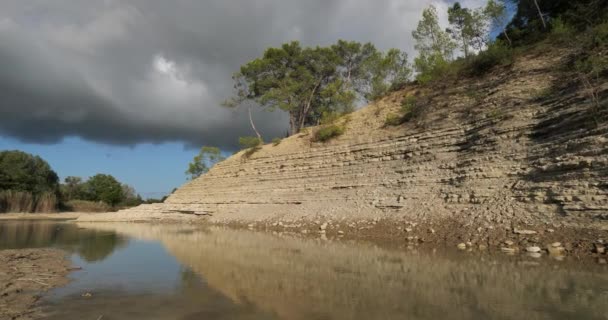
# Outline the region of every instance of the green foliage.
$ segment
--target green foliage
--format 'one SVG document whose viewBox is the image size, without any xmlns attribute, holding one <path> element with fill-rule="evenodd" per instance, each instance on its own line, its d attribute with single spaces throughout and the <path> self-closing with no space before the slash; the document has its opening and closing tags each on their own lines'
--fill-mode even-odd
<svg viewBox="0 0 608 320">
<path fill-rule="evenodd" d="M 480 76 L 486 73 L 497 66 L 511 65 L 514 59 L 514 54 L 512 49 L 502 41 L 499 40 L 490 44 L 487 49 L 479 53 L 479 54 L 472 58 L 467 63 L 464 70 L 468 75 Z"/>
<path fill-rule="evenodd" d="M 244 157 L 247 158 L 251 157 L 252 155 L 261 149 L 263 144 L 264 144 L 263 140 L 257 137 L 248 136 L 246 137 L 240 137 L 239 139 L 239 143 L 240 145 L 242 150 L 246 150 L 245 154 L 244 152 Z"/>
<path fill-rule="evenodd" d="M 417 101 L 416 97 L 412 95 L 407 95 L 409 96 L 404 97 L 401 102 L 400 115 L 392 114 L 388 114 L 385 120 L 385 126 L 398 126 L 408 121 L 414 117 L 419 111 L 419 107 L 420 105 Z"/>
<path fill-rule="evenodd" d="M 416 97 L 412 95 L 407 95 L 401 102 L 401 109 L 402 113 L 407 114 L 411 112 L 415 109 L 417 105 L 417 101 Z"/>
<path fill-rule="evenodd" d="M 107 204 L 103 202 L 96 201 L 78 200 L 69 200 L 63 204 L 63 210 L 67 211 L 76 212 L 107 212 L 112 211 L 112 207 Z"/>
<path fill-rule="evenodd" d="M 565 42 L 572 41 L 576 31 L 572 26 L 567 24 L 562 18 L 557 18 L 552 21 L 551 26 L 552 26 L 551 31 L 551 39 L 555 41 L 561 42 Z"/>
<path fill-rule="evenodd" d="M 257 137 L 249 136 L 245 136 L 247 137 L 240 137 L 239 139 L 239 143 L 242 149 L 247 149 L 261 147 L 259 146 L 263 145 L 263 141 Z"/>
<path fill-rule="evenodd" d="M 123 207 L 134 207 L 142 204 L 143 200 L 140 195 L 136 193 L 135 189 L 133 187 L 126 184 L 122 184 L 122 189 L 123 197 L 122 201 L 118 204 L 118 206 Z"/>
<path fill-rule="evenodd" d="M 448 20 L 451 26 L 452 27 L 445 30 L 451 35 L 452 39 L 458 43 L 466 58 L 468 57 L 471 49 L 477 50 L 481 50 L 487 42 L 487 16 L 483 10 L 470 10 L 472 9 L 462 7 L 459 2 L 455 2 L 452 7 L 448 8 Z"/>
<path fill-rule="evenodd" d="M 48 163 L 38 156 L 34 156 L 20 151 L 2 151 L 0 154 L 0 212 L 47 212 L 54 211 L 57 206 L 57 196 L 59 189 L 58 176 L 51 168 Z"/>
<path fill-rule="evenodd" d="M 280 138 L 274 138 L 272 141 L 273 146 L 278 146 L 282 141 L 282 139 Z"/>
<path fill-rule="evenodd" d="M 402 115 L 398 115 L 391 113 L 389 113 L 386 117 L 385 122 L 385 126 L 398 126 L 404 123 L 404 118 Z"/>
<path fill-rule="evenodd" d="M 407 55 L 394 48 L 385 54 L 380 52 L 371 43 L 363 44 L 340 40 L 337 44 L 327 47 L 304 48 L 297 42 L 286 43 L 279 48 L 268 48 L 262 56 L 244 65 L 234 76 L 236 95 L 224 105 L 233 106 L 248 102 L 252 102 L 270 111 L 281 109 L 289 114 L 291 134 L 295 134 L 306 126 L 317 125 L 324 112 L 348 113 L 354 109 L 355 102 L 360 98 L 371 99 L 386 93 L 388 88 L 401 86 L 408 80 L 411 73 L 407 60 Z"/>
<path fill-rule="evenodd" d="M 436 8 L 432 5 L 424 10 L 422 19 L 418 24 L 417 29 L 411 33 L 416 42 L 415 49 L 418 50 L 419 56 L 415 59 L 414 64 L 415 68 L 418 72 L 417 80 L 422 83 L 426 83 L 438 77 L 447 66 L 453 56 L 456 45 L 450 38 L 447 32 L 443 31 L 440 27 Z"/>
<path fill-rule="evenodd" d="M 506 2 L 510 0 L 488 0 L 484 12 L 485 16 L 489 19 L 490 29 L 496 30 L 500 30 L 505 39 L 509 45 L 512 45 L 511 40 L 506 30 L 506 26 L 508 25 L 510 17 L 509 18 Z"/>
<path fill-rule="evenodd" d="M 554 21 L 559 18 L 562 21 L 556 27 L 561 28 L 561 23 L 572 28 L 578 32 L 582 32 L 589 28 L 604 22 L 608 14 L 608 2 L 604 0 L 579 0 L 575 1 L 569 0 L 516 0 L 517 7 L 517 11 L 513 19 L 508 28 L 508 33 L 510 34 L 514 44 L 519 46 L 537 42 L 544 39 L 556 25 Z M 549 25 L 546 21 L 553 22 Z"/>
<path fill-rule="evenodd" d="M 97 174 L 89 179 L 85 184 L 86 191 L 89 196 L 88 200 L 95 201 L 101 201 L 111 206 L 114 206 L 125 199 L 122 186 L 113 176 L 104 174 Z"/>
<path fill-rule="evenodd" d="M 221 152 L 218 147 L 203 146 L 199 152 L 193 159 L 192 163 L 189 163 L 188 168 L 185 173 L 188 175 L 190 180 L 194 180 L 203 174 L 207 172 L 217 163 L 226 159 L 221 155 Z"/>
<path fill-rule="evenodd" d="M 326 142 L 332 139 L 344 134 L 346 129 L 344 125 L 331 124 L 329 125 L 323 126 L 316 130 L 313 137 L 313 141 L 318 142 Z"/>
<path fill-rule="evenodd" d="M 49 164 L 40 157 L 31 155 L 20 151 L 2 151 L 0 154 L 0 190 L 24 191 L 33 193 L 34 195 L 46 192 L 55 193 L 58 189 L 58 176 L 51 168 Z"/>
<path fill-rule="evenodd" d="M 366 61 L 365 66 L 367 87 L 359 89 L 366 101 L 374 101 L 386 96 L 389 92 L 401 89 L 410 81 L 413 71 L 408 59 L 408 54 L 397 49 L 390 49 L 386 54 L 378 53 Z"/>
</svg>

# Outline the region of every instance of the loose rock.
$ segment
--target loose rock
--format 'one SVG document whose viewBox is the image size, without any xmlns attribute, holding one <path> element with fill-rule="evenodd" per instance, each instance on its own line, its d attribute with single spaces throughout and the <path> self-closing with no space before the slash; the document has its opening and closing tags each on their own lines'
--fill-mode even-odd
<svg viewBox="0 0 608 320">
<path fill-rule="evenodd" d="M 559 242 L 555 242 L 550 245 L 554 248 L 558 248 L 562 246 L 563 245 Z"/>
<path fill-rule="evenodd" d="M 541 248 L 536 246 L 531 246 L 526 248 L 526 251 L 530 253 L 537 253 L 541 252 Z"/>
</svg>

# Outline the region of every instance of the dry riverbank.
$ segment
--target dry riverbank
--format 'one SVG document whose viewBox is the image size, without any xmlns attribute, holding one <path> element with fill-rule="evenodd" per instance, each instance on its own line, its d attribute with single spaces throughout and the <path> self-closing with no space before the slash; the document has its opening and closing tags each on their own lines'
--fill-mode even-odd
<svg viewBox="0 0 608 320">
<path fill-rule="evenodd" d="M 154 224 L 193 224 L 225 226 L 235 229 L 246 229 L 276 233 L 293 233 L 306 237 L 319 238 L 325 240 L 364 241 L 402 248 L 415 247 L 428 250 L 439 249 L 473 251 L 492 254 L 525 255 L 531 254 L 539 258 L 548 257 L 558 260 L 569 259 L 606 264 L 608 259 L 608 226 L 597 225 L 591 226 L 578 226 L 562 224 L 517 224 L 513 225 L 485 223 L 467 223 L 456 219 L 414 220 L 398 217 L 373 218 L 369 216 L 358 219 L 330 218 L 324 216 L 308 217 L 304 219 L 290 219 L 286 217 L 255 221 L 247 220 L 216 220 L 208 216 L 198 216 L 191 214 L 165 213 L 158 211 L 139 212 L 107 213 L 89 215 L 78 218 L 77 222 L 121 222 L 136 222 Z"/>
<path fill-rule="evenodd" d="M 73 220 L 78 218 L 83 215 L 87 215 L 90 213 L 72 212 L 66 212 L 64 213 L 14 213 L 0 214 L 0 221 L 5 220 Z"/>
<path fill-rule="evenodd" d="M 44 292 L 56 287 L 64 285 L 68 282 L 67 277 L 70 265 L 65 252 L 51 249 L 23 249 L 19 250 L 0 250 L 0 320 L 26 320 L 39 318 L 43 316 L 38 306 L 38 302 Z"/>
</svg>

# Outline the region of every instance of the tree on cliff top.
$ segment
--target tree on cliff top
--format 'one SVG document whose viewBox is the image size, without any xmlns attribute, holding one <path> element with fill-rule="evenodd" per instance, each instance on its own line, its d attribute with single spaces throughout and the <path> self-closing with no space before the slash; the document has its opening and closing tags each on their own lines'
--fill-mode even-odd
<svg viewBox="0 0 608 320">
<path fill-rule="evenodd" d="M 278 109 L 288 112 L 291 134 L 298 133 L 303 127 L 318 124 L 323 113 L 344 113 L 352 111 L 357 100 L 367 98 L 369 93 L 385 82 L 392 81 L 389 76 L 395 74 L 378 66 L 387 59 L 371 44 L 362 44 L 355 42 L 340 41 L 331 47 L 302 47 L 299 42 L 287 43 L 278 48 L 268 48 L 262 56 L 242 66 L 239 72 L 233 76 L 236 94 L 223 105 L 233 107 L 249 102 L 249 108 L 256 105 L 270 111 Z M 403 68 L 408 65 L 399 59 L 398 63 L 384 64 L 388 66 Z M 259 139 L 261 136 L 251 120 L 252 127 Z M 393 77 L 400 80 L 407 72 L 399 71 L 400 77 Z M 408 57 L 400 54 L 398 58 Z M 383 71 L 384 77 L 378 75 Z"/>
<path fill-rule="evenodd" d="M 422 19 L 420 20 L 416 29 L 411 33 L 416 42 L 415 47 L 419 54 L 414 60 L 414 64 L 418 73 L 418 80 L 424 82 L 430 78 L 436 73 L 440 73 L 442 68 L 446 66 L 453 58 L 456 45 L 450 38 L 447 32 L 443 31 L 439 24 L 438 14 L 436 8 L 432 5 L 423 11 Z"/>
<path fill-rule="evenodd" d="M 490 27 L 496 30 L 500 30 L 507 41 L 512 46 L 512 42 L 506 30 L 506 27 L 509 22 L 510 18 L 508 14 L 506 2 L 507 0 L 489 0 L 486 5 L 484 9 L 485 14 L 490 21 Z"/>
</svg>

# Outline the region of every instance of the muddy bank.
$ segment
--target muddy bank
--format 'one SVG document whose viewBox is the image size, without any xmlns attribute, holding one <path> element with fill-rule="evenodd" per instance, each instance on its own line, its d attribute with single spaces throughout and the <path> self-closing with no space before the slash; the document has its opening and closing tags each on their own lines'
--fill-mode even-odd
<svg viewBox="0 0 608 320">
<path fill-rule="evenodd" d="M 0 250 L 0 320 L 27 320 L 40 318 L 44 316 L 39 308 L 38 303 L 44 293 L 53 288 L 64 285 L 68 282 L 67 277 L 70 268 L 70 264 L 64 251 L 49 249 L 24 249 L 22 250 Z"/>
</svg>

